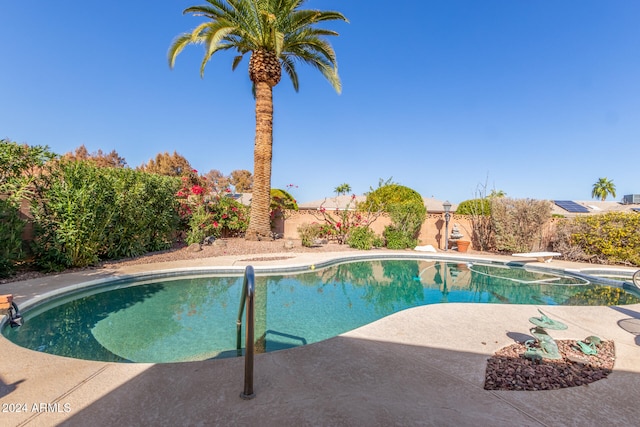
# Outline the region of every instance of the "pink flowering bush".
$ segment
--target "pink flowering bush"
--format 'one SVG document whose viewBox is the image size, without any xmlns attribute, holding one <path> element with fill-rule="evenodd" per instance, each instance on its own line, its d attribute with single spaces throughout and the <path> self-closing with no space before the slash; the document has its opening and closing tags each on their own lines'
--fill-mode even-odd
<svg viewBox="0 0 640 427">
<path fill-rule="evenodd" d="M 354 194 L 343 209 L 337 208 L 333 210 L 328 210 L 323 206 L 318 210 L 324 222 L 322 229 L 322 237 L 335 240 L 340 244 L 344 244 L 347 240 L 352 229 L 359 227 L 368 227 L 369 222 L 362 212 L 354 210 L 356 203 L 356 195 Z"/>
<path fill-rule="evenodd" d="M 223 192 L 213 192 L 205 177 L 199 177 L 194 169 L 193 174 L 182 178 L 182 187 L 176 194 L 179 204 L 179 212 L 186 230 L 186 242 L 190 244 L 195 243 L 201 243 L 207 236 L 222 237 L 234 237 L 242 234 L 247 230 L 249 215 L 248 208 L 231 197 L 228 189 Z"/>
</svg>

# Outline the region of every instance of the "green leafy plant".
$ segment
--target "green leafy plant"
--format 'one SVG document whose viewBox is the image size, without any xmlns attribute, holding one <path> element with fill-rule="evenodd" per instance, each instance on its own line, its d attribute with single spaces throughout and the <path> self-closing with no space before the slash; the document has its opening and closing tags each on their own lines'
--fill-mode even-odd
<svg viewBox="0 0 640 427">
<path fill-rule="evenodd" d="M 346 242 L 349 247 L 362 250 L 369 250 L 375 247 L 381 247 L 382 240 L 377 236 L 373 230 L 366 226 L 353 227 Z"/>
<path fill-rule="evenodd" d="M 388 226 L 383 232 L 383 235 L 386 241 L 386 247 L 389 249 L 404 249 L 416 246 L 417 239 L 413 238 L 409 236 L 405 233 L 392 227 Z"/>
</svg>

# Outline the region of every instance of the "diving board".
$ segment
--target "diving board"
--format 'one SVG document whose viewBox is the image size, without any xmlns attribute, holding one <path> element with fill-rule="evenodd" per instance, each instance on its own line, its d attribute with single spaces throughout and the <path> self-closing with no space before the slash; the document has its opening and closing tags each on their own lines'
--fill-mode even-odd
<svg viewBox="0 0 640 427">
<path fill-rule="evenodd" d="M 520 257 L 531 258 L 535 258 L 539 262 L 543 262 L 550 263 L 554 256 L 561 256 L 561 253 L 555 252 L 530 252 L 528 253 L 515 253 L 511 256 Z"/>
</svg>

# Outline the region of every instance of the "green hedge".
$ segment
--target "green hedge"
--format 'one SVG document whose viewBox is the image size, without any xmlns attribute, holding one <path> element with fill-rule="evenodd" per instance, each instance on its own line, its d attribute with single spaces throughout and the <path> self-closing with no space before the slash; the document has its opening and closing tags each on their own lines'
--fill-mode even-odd
<svg viewBox="0 0 640 427">
<path fill-rule="evenodd" d="M 52 164 L 48 172 L 43 174 L 38 182 L 38 199 L 32 206 L 35 223 L 35 237 L 33 246 L 37 265 L 44 270 L 59 270 L 70 267 L 82 267 L 95 264 L 101 259 L 114 259 L 134 256 L 170 247 L 178 224 L 177 204 L 175 194 L 180 185 L 180 179 L 121 168 L 98 168 L 92 162 L 77 161 L 60 161 Z"/>
<path fill-rule="evenodd" d="M 7 139 L 0 139 L 0 277 L 6 277 L 14 273 L 16 267 L 23 259 L 25 253 L 22 238 L 22 232 L 26 224 L 25 220 L 21 218 L 20 209 L 23 200 L 29 200 L 32 195 L 32 184 L 36 170 L 44 165 L 46 161 L 56 157 L 46 146 L 30 146 L 14 142 Z"/>
</svg>

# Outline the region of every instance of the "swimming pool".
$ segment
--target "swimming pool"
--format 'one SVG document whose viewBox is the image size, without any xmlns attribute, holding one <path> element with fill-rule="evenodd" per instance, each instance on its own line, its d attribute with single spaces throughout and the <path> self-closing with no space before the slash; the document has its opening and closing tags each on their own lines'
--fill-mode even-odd
<svg viewBox="0 0 640 427">
<path fill-rule="evenodd" d="M 583 278 L 494 264 L 464 263 L 419 259 L 379 259 L 375 260 L 345 262 L 294 274 L 256 275 L 256 334 L 258 351 L 273 351 L 321 341 L 359 327 L 404 309 L 421 305 L 452 302 L 554 305 L 614 305 L 639 303 L 640 299 L 619 288 L 594 284 Z M 143 281 L 120 281 L 60 296 L 23 312 L 24 326 L 15 329 L 4 327 L 3 334 L 14 343 L 38 351 L 75 358 L 119 362 L 176 362 L 236 356 L 236 324 L 242 281 L 241 275 L 149 278 Z"/>
</svg>

